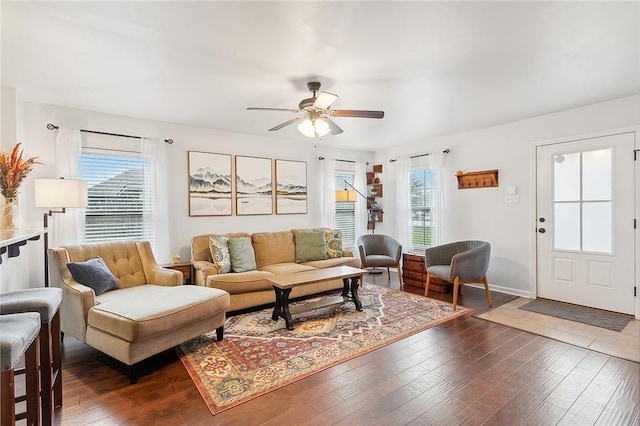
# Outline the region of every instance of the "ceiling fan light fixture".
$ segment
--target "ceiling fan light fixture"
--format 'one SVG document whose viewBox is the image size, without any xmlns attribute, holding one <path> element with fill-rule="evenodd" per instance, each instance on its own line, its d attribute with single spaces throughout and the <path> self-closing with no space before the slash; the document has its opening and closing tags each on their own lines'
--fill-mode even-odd
<svg viewBox="0 0 640 426">
<path fill-rule="evenodd" d="M 301 133 L 305 136 L 310 138 L 314 138 L 315 136 L 315 130 L 313 122 L 309 119 L 307 118 L 298 124 L 297 127 L 300 133 Z"/>
<path fill-rule="evenodd" d="M 314 121 L 315 133 L 320 137 L 322 137 L 328 134 L 331 130 L 328 123 L 324 120 L 321 118 L 319 118 Z"/>
</svg>

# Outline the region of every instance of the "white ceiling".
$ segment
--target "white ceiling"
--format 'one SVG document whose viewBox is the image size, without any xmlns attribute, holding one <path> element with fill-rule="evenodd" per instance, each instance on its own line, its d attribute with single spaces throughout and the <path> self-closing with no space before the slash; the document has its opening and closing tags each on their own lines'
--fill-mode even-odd
<svg viewBox="0 0 640 426">
<path fill-rule="evenodd" d="M 295 116 L 288 112 L 245 111 L 248 106 L 293 108 L 310 95 L 305 83 L 318 79 L 324 90 L 340 95 L 332 108 L 385 110 L 385 119 L 335 118 L 345 133 L 323 138 L 322 145 L 363 150 L 381 149 L 400 143 L 426 140 L 430 137 L 476 129 L 620 97 L 640 93 L 640 2 L 625 2 L 183 2 L 1 2 L 2 19 L 1 84 L 15 87 L 26 100 L 305 142 L 293 125 L 274 133 L 266 130 Z"/>
</svg>

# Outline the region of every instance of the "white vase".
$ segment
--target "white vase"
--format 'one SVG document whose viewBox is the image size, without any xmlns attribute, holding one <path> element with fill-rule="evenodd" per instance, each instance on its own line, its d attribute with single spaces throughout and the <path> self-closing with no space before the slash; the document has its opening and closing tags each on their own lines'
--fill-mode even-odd
<svg viewBox="0 0 640 426">
<path fill-rule="evenodd" d="M 0 211 L 0 230 L 14 230 L 18 228 L 18 221 L 19 217 L 18 214 L 19 212 L 17 200 L 9 201 L 5 199 Z"/>
</svg>

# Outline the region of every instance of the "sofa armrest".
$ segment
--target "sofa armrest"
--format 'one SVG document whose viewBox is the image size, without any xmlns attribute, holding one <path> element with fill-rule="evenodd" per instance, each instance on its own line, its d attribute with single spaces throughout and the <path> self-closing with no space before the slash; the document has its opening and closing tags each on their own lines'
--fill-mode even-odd
<svg viewBox="0 0 640 426">
<path fill-rule="evenodd" d="M 148 277 L 149 275 L 148 283 L 163 286 L 174 286 L 183 285 L 184 279 L 182 272 L 175 270 L 166 269 L 159 266 L 155 267 L 148 268 Z"/>
<path fill-rule="evenodd" d="M 219 270 L 212 262 L 206 261 L 198 261 L 192 260 L 194 271 L 195 278 L 194 283 L 197 285 L 206 285 L 207 277 L 213 275 L 219 274 Z"/>
<path fill-rule="evenodd" d="M 86 334 L 88 311 L 97 304 L 94 291 L 89 287 L 81 284 L 74 280 L 66 265 L 68 262 L 68 255 L 66 250 L 62 248 L 56 248 L 54 249 L 48 249 L 50 285 L 63 289 L 63 300 L 60 308 L 61 326 L 62 331 L 84 342 L 86 341 Z"/>
<path fill-rule="evenodd" d="M 183 284 L 184 278 L 180 271 L 165 269 L 158 265 L 153 255 L 149 241 L 138 241 L 136 245 L 142 264 L 143 268 L 148 284 L 154 284 L 164 286 L 175 286 Z"/>
</svg>

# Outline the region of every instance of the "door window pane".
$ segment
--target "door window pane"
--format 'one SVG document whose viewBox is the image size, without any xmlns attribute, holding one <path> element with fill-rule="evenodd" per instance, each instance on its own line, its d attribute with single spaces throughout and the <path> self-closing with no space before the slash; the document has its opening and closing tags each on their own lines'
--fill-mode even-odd
<svg viewBox="0 0 640 426">
<path fill-rule="evenodd" d="M 580 198 L 580 153 L 572 153 L 568 154 L 556 155 L 554 158 L 554 201 L 578 201 Z"/>
<path fill-rule="evenodd" d="M 591 203 L 583 203 L 582 225 L 583 241 L 582 250 L 587 251 L 605 253 L 612 253 L 612 202 L 593 202 Z"/>
<path fill-rule="evenodd" d="M 606 149 L 602 150 L 583 152 L 582 169 L 583 202 L 591 200 L 598 201 L 607 201 L 611 200 L 612 188 L 612 149 Z"/>
<path fill-rule="evenodd" d="M 556 203 L 554 207 L 554 218 L 555 222 L 554 231 L 554 248 L 561 250 L 580 250 L 580 202 L 573 202 L 571 203 Z"/>
</svg>

